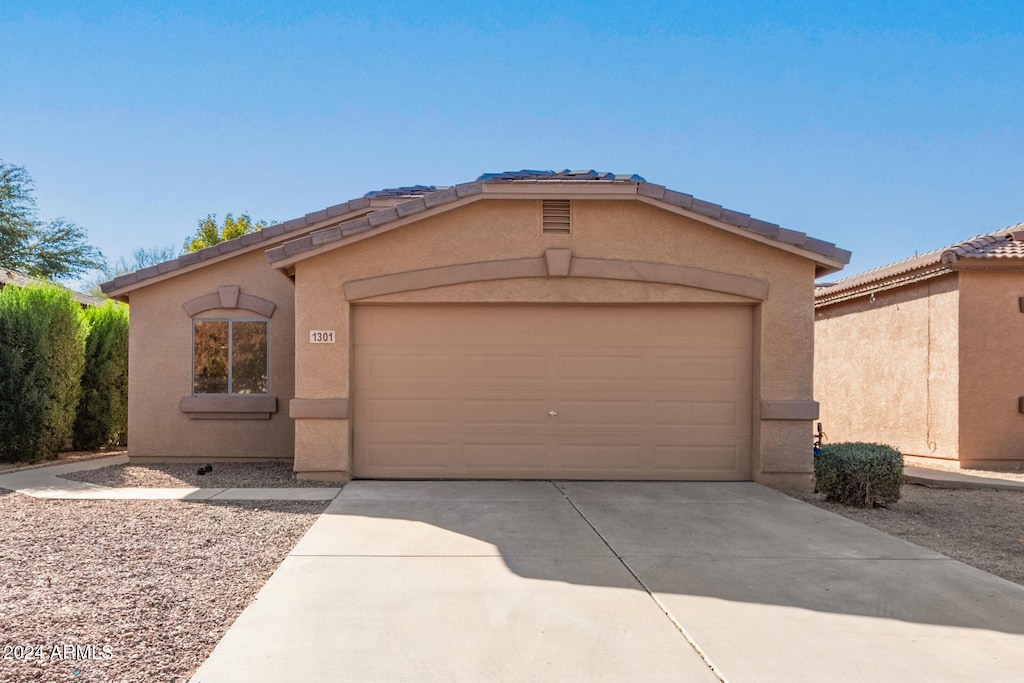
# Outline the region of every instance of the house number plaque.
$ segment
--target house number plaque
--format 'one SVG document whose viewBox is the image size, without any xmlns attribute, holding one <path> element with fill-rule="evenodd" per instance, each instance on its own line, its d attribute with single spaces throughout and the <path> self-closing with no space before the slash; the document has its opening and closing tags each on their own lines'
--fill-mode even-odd
<svg viewBox="0 0 1024 683">
<path fill-rule="evenodd" d="M 309 339 L 310 343 L 321 343 L 334 344 L 336 340 L 335 330 L 311 330 Z"/>
</svg>

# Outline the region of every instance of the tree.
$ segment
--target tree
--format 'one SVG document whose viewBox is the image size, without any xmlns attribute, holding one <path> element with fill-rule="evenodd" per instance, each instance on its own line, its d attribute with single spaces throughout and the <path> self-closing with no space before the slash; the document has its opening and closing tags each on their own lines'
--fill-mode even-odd
<svg viewBox="0 0 1024 683">
<path fill-rule="evenodd" d="M 171 245 L 157 247 L 133 249 L 131 261 L 122 256 L 112 263 L 101 268 L 98 275 L 88 282 L 84 291 L 93 297 L 105 297 L 100 285 L 117 277 L 176 258 L 179 254 L 177 248 Z"/>
<path fill-rule="evenodd" d="M 86 243 L 87 234 L 84 229 L 62 218 L 46 222 L 40 220 L 33 192 L 33 181 L 24 167 L 7 164 L 0 160 L 0 265 L 40 279 L 66 279 L 106 265 L 102 253 Z"/>
<path fill-rule="evenodd" d="M 186 240 L 184 244 L 185 253 L 192 253 L 228 240 L 261 230 L 269 225 L 267 221 L 259 220 L 254 222 L 247 212 L 243 212 L 236 220 L 231 213 L 226 214 L 222 225 L 218 225 L 216 214 L 210 214 L 197 222 L 197 229 L 193 236 Z"/>
</svg>

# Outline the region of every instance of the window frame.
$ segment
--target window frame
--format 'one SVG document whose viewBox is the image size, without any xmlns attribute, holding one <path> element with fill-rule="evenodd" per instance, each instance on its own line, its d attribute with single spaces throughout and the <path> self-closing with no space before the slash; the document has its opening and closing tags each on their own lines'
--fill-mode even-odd
<svg viewBox="0 0 1024 683">
<path fill-rule="evenodd" d="M 191 322 L 191 329 L 190 396 L 197 398 L 206 397 L 271 397 L 271 319 L 261 317 L 222 317 L 208 318 L 192 317 Z M 233 326 L 234 322 L 258 322 L 266 324 L 266 391 L 262 393 L 233 393 Z M 228 322 L 228 340 L 227 379 L 228 393 L 196 393 L 195 362 L 196 341 L 195 328 L 197 322 Z"/>
</svg>

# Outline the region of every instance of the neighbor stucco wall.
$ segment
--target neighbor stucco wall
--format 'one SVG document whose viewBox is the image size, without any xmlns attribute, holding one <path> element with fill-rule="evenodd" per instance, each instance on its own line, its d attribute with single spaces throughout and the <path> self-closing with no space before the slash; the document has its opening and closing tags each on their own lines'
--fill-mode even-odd
<svg viewBox="0 0 1024 683">
<path fill-rule="evenodd" d="M 960 453 L 961 465 L 1004 468 L 1024 468 L 1024 415 L 1018 411 L 1018 399 L 1024 395 L 1024 367 L 1019 361 L 1021 344 L 1024 339 L 1024 313 L 1020 312 L 1019 298 L 1024 296 L 1024 278 L 1019 270 L 962 270 L 960 274 Z"/>
<path fill-rule="evenodd" d="M 955 273 L 817 309 L 815 327 L 815 397 L 821 405 L 821 422 L 830 442 L 860 441 L 890 444 L 906 455 L 952 459 L 957 458 L 960 435 L 958 428 L 958 368 L 960 341 L 958 334 L 958 307 L 960 300 Z"/>
<path fill-rule="evenodd" d="M 674 285 L 578 278 L 528 278 L 469 283 L 375 297 L 369 302 L 569 302 L 624 303 L 644 301 L 730 303 L 755 307 L 754 472 L 761 481 L 805 480 L 812 468 L 809 421 L 762 421 L 756 417 L 760 400 L 806 400 L 812 396 L 814 264 L 806 259 L 636 201 L 573 200 L 573 235 L 554 237 L 540 234 L 540 200 L 487 199 L 305 259 L 296 264 L 296 397 L 315 399 L 347 399 L 350 395 L 350 304 L 344 296 L 344 282 L 380 275 L 465 263 L 541 257 L 548 248 L 571 248 L 574 257 L 669 263 L 751 277 L 768 282 L 768 298 L 762 303 L 739 296 Z M 296 470 L 307 476 L 343 477 L 351 471 L 349 420 L 304 419 L 296 421 Z M 308 344 L 309 329 L 334 329 L 339 334 L 336 344 Z"/>
<path fill-rule="evenodd" d="M 293 454 L 294 426 L 288 415 L 288 401 L 294 394 L 294 288 L 291 282 L 270 267 L 263 251 L 256 251 L 134 290 L 130 295 L 129 366 L 129 457 L 141 459 L 290 458 Z M 277 397 L 277 411 L 268 420 L 191 419 L 180 410 L 180 399 L 191 395 L 192 323 L 182 304 L 191 299 L 217 292 L 224 285 L 238 285 L 243 293 L 267 299 L 277 306 L 270 320 L 270 395 Z M 198 318 L 259 317 L 247 310 L 212 310 L 202 313 Z"/>
</svg>

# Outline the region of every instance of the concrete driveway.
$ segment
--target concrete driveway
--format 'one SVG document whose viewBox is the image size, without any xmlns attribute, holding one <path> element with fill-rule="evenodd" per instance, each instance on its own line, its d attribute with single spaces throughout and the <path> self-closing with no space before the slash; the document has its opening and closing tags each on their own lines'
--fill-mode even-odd
<svg viewBox="0 0 1024 683">
<path fill-rule="evenodd" d="M 347 486 L 300 542 L 192 679 L 197 682 L 256 681 L 581 681 L 815 682 L 825 681 L 986 682 L 1024 680 L 1024 588 L 753 483 L 415 482 L 357 481 Z"/>
</svg>

